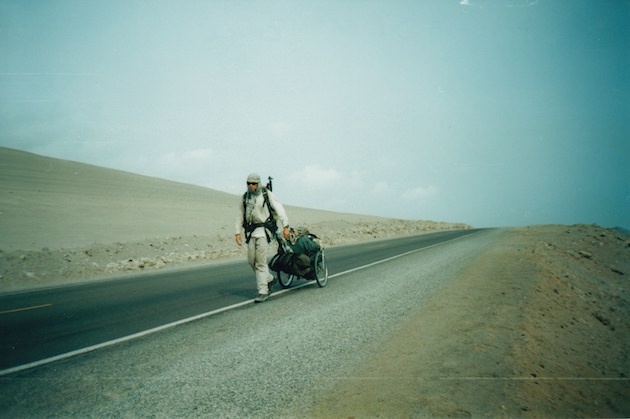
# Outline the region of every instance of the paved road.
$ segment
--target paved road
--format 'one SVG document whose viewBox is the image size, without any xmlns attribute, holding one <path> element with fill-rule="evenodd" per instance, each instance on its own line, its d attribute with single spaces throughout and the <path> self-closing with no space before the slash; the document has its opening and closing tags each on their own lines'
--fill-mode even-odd
<svg viewBox="0 0 630 419">
<path fill-rule="evenodd" d="M 249 301 L 257 294 L 249 265 L 243 262 L 218 264 L 179 272 L 163 272 L 122 279 L 95 282 L 28 292 L 0 295 L 0 371 L 112 340 L 228 306 Z M 476 230 L 441 232 L 330 248 L 326 250 L 328 268 L 331 275 L 469 234 Z"/>
</svg>

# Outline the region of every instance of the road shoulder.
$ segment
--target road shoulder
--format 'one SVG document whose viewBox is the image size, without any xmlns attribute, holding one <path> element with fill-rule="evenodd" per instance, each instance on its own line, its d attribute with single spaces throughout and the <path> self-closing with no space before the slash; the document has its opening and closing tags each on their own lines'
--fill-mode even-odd
<svg viewBox="0 0 630 419">
<path fill-rule="evenodd" d="M 527 228 L 508 230 L 496 239 L 496 244 L 483 252 L 425 305 L 420 306 L 362 367 L 349 373 L 308 415 L 315 417 L 421 417 L 471 417 L 476 416 L 509 417 L 529 416 L 544 417 L 624 416 L 630 413 L 627 350 L 629 333 L 627 309 L 615 288 L 624 287 L 621 277 L 603 263 L 582 265 L 583 260 L 574 260 L 568 239 L 555 231 L 548 231 L 548 236 L 529 236 Z M 610 246 L 619 245 L 612 240 Z"/>
</svg>

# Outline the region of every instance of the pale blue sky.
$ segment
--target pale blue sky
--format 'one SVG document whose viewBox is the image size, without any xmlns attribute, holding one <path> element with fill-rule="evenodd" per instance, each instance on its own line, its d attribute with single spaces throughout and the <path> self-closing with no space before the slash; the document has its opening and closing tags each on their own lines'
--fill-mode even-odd
<svg viewBox="0 0 630 419">
<path fill-rule="evenodd" d="M 628 1 L 586 0 L 264 1 L 123 0 L 119 1 L 53 0 L 0 0 L 0 145 L 47 155 L 240 193 L 249 171 L 275 177 L 275 194 L 286 204 L 399 218 L 463 222 L 479 227 L 552 223 L 583 223 L 630 227 L 630 7 Z"/>
</svg>

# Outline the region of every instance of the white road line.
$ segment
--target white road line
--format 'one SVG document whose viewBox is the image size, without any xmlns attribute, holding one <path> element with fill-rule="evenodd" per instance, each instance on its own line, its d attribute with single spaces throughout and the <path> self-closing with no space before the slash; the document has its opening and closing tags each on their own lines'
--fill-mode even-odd
<svg viewBox="0 0 630 419">
<path fill-rule="evenodd" d="M 183 319 L 153 328 L 109 341 L 79 349 L 40 360 L 0 370 L 0 376 L 8 375 L 17 372 L 44 365 L 61 360 L 67 359 L 79 355 L 125 342 L 142 337 L 174 327 L 195 321 L 254 303 L 253 298 L 242 302 Z M 329 279 L 337 277 L 383 263 L 414 253 L 424 250 L 471 235 L 459 236 L 455 238 L 429 246 L 413 250 L 365 265 L 334 274 L 329 276 Z M 277 296 L 290 291 L 314 284 L 317 281 L 312 280 L 300 285 L 279 291 L 271 294 Z"/>
<path fill-rule="evenodd" d="M 630 381 L 629 377 L 533 377 L 529 376 L 525 377 L 487 377 L 482 376 L 476 377 L 472 376 L 450 377 L 439 377 L 427 375 L 407 376 L 333 376 L 324 378 L 331 381 L 406 381 L 429 380 L 460 381 L 625 381 Z"/>
<path fill-rule="evenodd" d="M 0 376 L 9 374 L 39 366 L 90 352 L 99 349 L 125 342 L 161 331 L 170 328 L 191 322 L 240 307 L 250 304 L 255 300 L 252 299 L 239 303 L 187 318 L 126 336 L 98 344 L 79 349 L 37 361 L 5 369 L 0 371 Z"/>
</svg>

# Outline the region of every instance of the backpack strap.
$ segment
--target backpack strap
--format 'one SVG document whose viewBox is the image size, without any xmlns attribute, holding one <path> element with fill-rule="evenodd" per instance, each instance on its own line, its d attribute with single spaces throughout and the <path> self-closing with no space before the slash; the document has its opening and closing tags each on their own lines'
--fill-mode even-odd
<svg viewBox="0 0 630 419">
<path fill-rule="evenodd" d="M 246 219 L 246 197 L 247 193 L 243 193 L 243 227 L 245 231 L 246 243 L 249 243 L 254 230 L 259 227 L 265 227 L 265 233 L 268 243 L 272 241 L 267 230 L 271 231 L 272 235 L 276 238 L 276 231 L 277 227 L 276 223 L 277 217 L 277 213 L 269 201 L 267 189 L 263 187 L 262 191 L 264 200 L 264 204 L 266 204 L 269 210 L 270 214 L 266 221 L 262 223 L 248 223 Z"/>
</svg>

